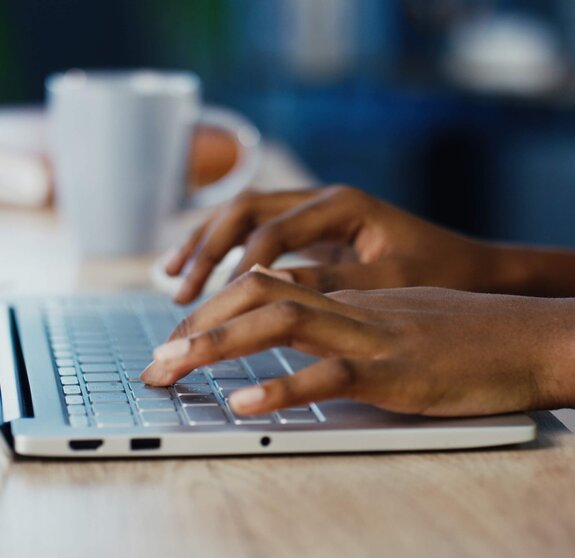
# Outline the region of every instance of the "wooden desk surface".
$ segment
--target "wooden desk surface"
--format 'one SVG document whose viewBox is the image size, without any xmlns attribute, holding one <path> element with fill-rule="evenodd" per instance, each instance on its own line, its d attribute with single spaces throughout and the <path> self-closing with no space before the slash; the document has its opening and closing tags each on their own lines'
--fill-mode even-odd
<svg viewBox="0 0 575 558">
<path fill-rule="evenodd" d="M 87 558 L 139 558 L 193 556 L 214 557 L 396 557 L 573 557 L 575 553 L 575 439 L 549 412 L 534 415 L 541 429 L 537 443 L 500 450 L 406 454 L 256 458 L 121 460 L 80 462 L 48 461 L 10 461 L 0 456 L 0 558 L 65 558 L 79 556 Z M 68 240 L 51 212 L 22 213 L 0 208 L 0 295 L 149 287 L 148 271 L 151 257 L 111 262 L 74 262 L 68 255 Z"/>
</svg>

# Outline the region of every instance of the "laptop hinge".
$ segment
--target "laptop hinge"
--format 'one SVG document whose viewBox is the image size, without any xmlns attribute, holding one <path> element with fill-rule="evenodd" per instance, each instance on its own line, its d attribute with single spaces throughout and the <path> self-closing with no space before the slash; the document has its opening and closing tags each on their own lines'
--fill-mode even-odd
<svg viewBox="0 0 575 558">
<path fill-rule="evenodd" d="M 20 393 L 19 384 L 19 378 L 17 356 L 17 350 L 14 337 L 15 331 L 10 308 L 4 304 L 0 304 L 0 408 L 1 412 L 0 419 L 0 425 L 7 423 L 24 416 L 23 400 Z"/>
</svg>

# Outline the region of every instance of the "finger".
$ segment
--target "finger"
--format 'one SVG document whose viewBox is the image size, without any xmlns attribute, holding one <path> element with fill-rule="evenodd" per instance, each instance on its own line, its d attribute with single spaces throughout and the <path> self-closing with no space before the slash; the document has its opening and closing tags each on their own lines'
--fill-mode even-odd
<svg viewBox="0 0 575 558">
<path fill-rule="evenodd" d="M 325 356 L 334 354 L 358 357 L 366 357 L 384 352 L 385 334 L 382 328 L 348 318 L 339 314 L 311 307 L 289 300 L 282 300 L 247 313 L 190 337 L 179 339 L 158 347 L 154 353 L 154 363 L 145 370 L 142 379 L 147 383 L 160 386 L 172 384 L 192 370 L 221 360 L 237 358 L 277 346 L 288 346 L 319 356 Z"/>
<path fill-rule="evenodd" d="M 230 395 L 229 402 L 232 410 L 241 415 L 255 415 L 330 399 L 343 398 L 361 400 L 365 402 L 373 402 L 373 386 L 378 362 L 368 359 L 331 358 L 323 360 L 293 375 L 269 381 L 259 385 L 236 391 Z M 384 391 L 386 381 L 393 376 L 378 374 L 377 379 L 379 388 Z"/>
<path fill-rule="evenodd" d="M 430 411 L 434 403 L 443 399 L 450 390 L 449 384 L 421 374 L 421 370 L 408 369 L 399 361 L 387 358 L 355 358 L 339 357 L 322 360 L 294 374 L 273 380 L 232 393 L 229 402 L 233 411 L 243 415 L 256 415 L 330 399 L 349 399 L 373 405 L 395 413 L 414 414 L 433 416 L 450 416 L 449 414 Z M 462 395 L 458 388 L 456 398 Z"/>
<path fill-rule="evenodd" d="M 193 253 L 204 235 L 211 221 L 211 219 L 199 227 L 191 234 L 189 238 L 170 259 L 166 265 L 166 271 L 169 275 L 174 276 L 178 275 L 181 273 L 184 266 L 187 261 Z"/>
<path fill-rule="evenodd" d="M 180 289 L 175 297 L 175 301 L 181 304 L 189 303 L 199 295 L 208 278 L 217 264 L 221 261 L 232 248 L 243 243 L 252 230 L 273 217 L 316 194 L 311 192 L 288 192 L 276 194 L 261 194 L 250 192 L 238 197 L 230 206 L 211 222 L 201 237 L 201 241 L 196 246 L 191 268 Z"/>
<path fill-rule="evenodd" d="M 169 340 L 190 336 L 200 331 L 214 327 L 230 319 L 270 303 L 281 300 L 291 300 L 313 307 L 340 314 L 355 319 L 364 319 L 366 310 L 334 300 L 306 287 L 283 281 L 263 273 L 251 272 L 242 276 L 201 305 L 178 325 L 170 336 Z"/>
<path fill-rule="evenodd" d="M 249 238 L 246 244 L 244 256 L 234 271 L 232 279 L 247 271 L 257 263 L 268 267 L 281 254 L 303 248 L 313 243 L 324 240 L 336 240 L 347 243 L 351 241 L 362 223 L 362 212 L 358 212 L 353 205 L 346 203 L 339 190 L 330 190 L 321 195 L 311 199 L 289 211 L 285 212 L 257 229 Z"/>
</svg>

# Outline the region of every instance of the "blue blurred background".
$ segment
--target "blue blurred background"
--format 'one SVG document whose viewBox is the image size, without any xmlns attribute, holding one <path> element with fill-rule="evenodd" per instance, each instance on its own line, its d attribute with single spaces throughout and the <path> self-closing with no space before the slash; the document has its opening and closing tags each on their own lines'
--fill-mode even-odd
<svg viewBox="0 0 575 558">
<path fill-rule="evenodd" d="M 61 69 L 146 67 L 192 69 L 205 80 L 205 97 L 209 102 L 230 105 L 247 114 L 268 137 L 288 144 L 323 182 L 347 182 L 453 228 L 483 237 L 572 246 L 575 242 L 575 131 L 573 77 L 575 58 L 575 2 L 571 0 L 180 0 L 0 0 L 0 104 L 30 104 L 42 102 L 44 76 Z"/>
</svg>

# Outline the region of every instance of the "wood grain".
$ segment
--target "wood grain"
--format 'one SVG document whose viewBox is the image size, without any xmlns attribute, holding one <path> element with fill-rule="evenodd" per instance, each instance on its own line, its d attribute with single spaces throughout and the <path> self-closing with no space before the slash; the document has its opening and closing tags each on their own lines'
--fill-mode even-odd
<svg viewBox="0 0 575 558">
<path fill-rule="evenodd" d="M 575 446 L 572 435 L 548 413 L 535 416 L 542 430 L 537 442 L 517 448 L 460 452 L 345 456 L 82 462 L 2 462 L 0 466 L 0 556 L 10 558 L 80 556 L 86 557 L 231 556 L 254 558 L 308 556 L 320 557 L 431 556 L 445 557 L 524 556 L 571 557 L 575 554 Z"/>
</svg>

